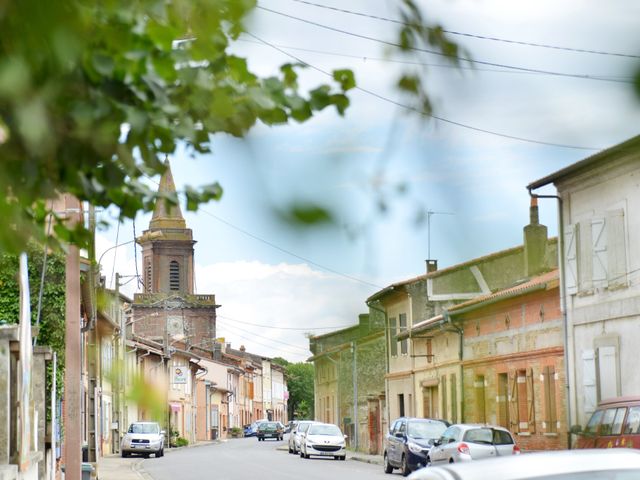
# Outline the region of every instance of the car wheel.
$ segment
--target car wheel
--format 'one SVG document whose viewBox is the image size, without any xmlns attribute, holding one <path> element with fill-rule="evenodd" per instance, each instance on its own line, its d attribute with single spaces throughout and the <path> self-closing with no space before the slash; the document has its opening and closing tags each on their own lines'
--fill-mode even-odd
<svg viewBox="0 0 640 480">
<path fill-rule="evenodd" d="M 294 453 L 290 445 L 288 447 L 288 453 L 290 454 Z"/>
<path fill-rule="evenodd" d="M 388 456 L 386 452 L 385 451 L 384 458 L 384 472 L 388 474 L 391 474 L 394 468 L 389 462 Z"/>
<path fill-rule="evenodd" d="M 123 458 L 127 458 L 129 455 L 127 451 L 126 453 L 123 449 L 121 452 L 121 457 Z"/>
<path fill-rule="evenodd" d="M 400 469 L 403 476 L 408 476 L 411 472 L 411 471 L 407 463 L 407 459 L 405 454 L 402 457 Z"/>
<path fill-rule="evenodd" d="M 432 464 L 431 460 L 429 456 L 427 456 L 425 463 L 425 467 L 430 467 Z"/>
<path fill-rule="evenodd" d="M 149 453 L 145 453 L 144 456 L 145 460 L 146 459 L 150 458 L 150 454 Z"/>
<path fill-rule="evenodd" d="M 304 454 L 302 450 L 300 450 L 299 454 L 301 458 L 305 458 Z"/>
</svg>

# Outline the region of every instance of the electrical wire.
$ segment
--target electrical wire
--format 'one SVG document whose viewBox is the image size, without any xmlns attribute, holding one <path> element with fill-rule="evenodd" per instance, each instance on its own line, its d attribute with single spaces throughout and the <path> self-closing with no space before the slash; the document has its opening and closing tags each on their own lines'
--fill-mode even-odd
<svg viewBox="0 0 640 480">
<path fill-rule="evenodd" d="M 439 121 L 466 129 L 495 136 L 524 142 L 549 146 L 572 149 L 582 150 L 597 151 L 602 150 L 602 148 L 566 144 L 550 142 L 517 136 L 477 127 L 429 113 L 412 106 L 404 104 L 362 87 L 356 86 L 354 88 L 382 100 L 395 105 L 399 107 Z M 332 78 L 331 74 L 266 41 L 249 32 L 245 32 L 250 36 L 304 65 Z"/>
<path fill-rule="evenodd" d="M 266 11 L 305 23 L 321 28 L 351 36 L 399 48 L 403 48 L 448 58 L 453 61 L 461 61 L 481 65 L 511 69 L 519 71 L 557 76 L 618 83 L 633 83 L 632 81 L 615 79 L 603 77 L 598 77 L 582 74 L 575 74 L 517 66 L 453 56 L 434 50 L 416 47 L 403 47 L 401 44 L 373 37 L 352 32 L 298 17 L 264 7 L 259 6 L 256 8 Z"/>
<path fill-rule="evenodd" d="M 358 59 L 364 62 L 371 61 L 408 65 L 461 70 L 467 70 L 475 72 L 485 72 L 515 74 L 542 75 L 541 73 L 506 69 L 490 68 L 480 68 L 467 66 L 436 63 L 431 63 L 415 61 L 394 59 L 390 58 L 374 57 L 363 55 L 348 54 L 331 51 L 297 47 L 274 43 L 275 46 L 288 50 L 299 51 L 353 59 Z M 237 41 L 266 46 L 262 42 L 246 39 L 240 39 Z M 593 78 L 612 79 L 617 77 L 590 74 Z M 631 77 L 625 76 L 616 78 L 632 81 Z"/>
<path fill-rule="evenodd" d="M 592 54 L 629 58 L 640 59 L 640 55 L 636 55 L 598 50 L 587 49 L 559 46 L 547 44 L 520 41 L 495 37 L 443 29 L 442 31 L 447 34 L 505 43 L 542 48 Z M 388 22 L 408 26 L 412 26 L 409 23 L 398 20 L 335 7 L 316 3 L 305 0 L 291 0 L 295 2 L 334 11 Z"/>
<path fill-rule="evenodd" d="M 227 320 L 246 325 L 253 326 L 270 329 L 289 330 L 307 331 L 314 330 L 333 330 L 349 328 L 358 325 L 345 325 L 322 327 L 280 327 L 272 325 L 258 324 L 235 319 L 219 314 L 215 317 Z"/>
</svg>

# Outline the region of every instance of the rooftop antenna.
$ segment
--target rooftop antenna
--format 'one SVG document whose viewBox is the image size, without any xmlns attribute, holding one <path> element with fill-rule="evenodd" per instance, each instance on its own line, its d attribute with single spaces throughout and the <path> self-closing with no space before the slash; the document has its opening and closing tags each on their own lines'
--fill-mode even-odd
<svg viewBox="0 0 640 480">
<path fill-rule="evenodd" d="M 428 210 L 426 211 L 427 219 L 428 241 L 428 259 L 431 259 L 430 249 L 431 239 L 430 241 L 431 234 L 430 236 L 431 226 L 431 216 L 434 215 L 456 215 L 454 214 L 456 213 L 439 211 Z"/>
</svg>

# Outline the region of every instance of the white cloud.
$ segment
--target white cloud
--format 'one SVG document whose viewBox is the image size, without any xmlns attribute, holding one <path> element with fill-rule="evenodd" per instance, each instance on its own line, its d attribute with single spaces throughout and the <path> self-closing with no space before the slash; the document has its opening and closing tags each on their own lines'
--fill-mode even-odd
<svg viewBox="0 0 640 480">
<path fill-rule="evenodd" d="M 321 334 L 358 323 L 358 314 L 368 311 L 364 301 L 372 293 L 372 288 L 349 279 L 315 270 L 306 264 L 294 264 L 282 263 L 275 265 L 254 261 L 237 261 L 196 267 L 198 293 L 215 293 L 217 302 L 223 306 L 218 310 L 217 336 L 221 336 L 235 348 L 244 345 L 248 351 L 273 357 L 280 356 L 293 361 L 302 361 L 311 355 L 306 333 Z"/>
</svg>

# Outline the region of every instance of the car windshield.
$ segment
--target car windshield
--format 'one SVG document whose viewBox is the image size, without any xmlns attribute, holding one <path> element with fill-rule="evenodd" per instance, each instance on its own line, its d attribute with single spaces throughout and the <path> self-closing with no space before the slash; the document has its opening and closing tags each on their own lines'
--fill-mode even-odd
<svg viewBox="0 0 640 480">
<path fill-rule="evenodd" d="M 131 424 L 128 433 L 145 434 L 155 434 L 159 432 L 159 428 L 157 424 Z"/>
<path fill-rule="evenodd" d="M 274 430 L 278 428 L 278 424 L 276 423 L 269 422 L 265 422 L 261 424 L 260 424 L 259 428 L 263 430 Z"/>
<path fill-rule="evenodd" d="M 311 435 L 319 435 L 338 436 L 342 435 L 340 430 L 337 426 L 333 425 L 313 425 L 309 427 L 308 434 Z"/>
<path fill-rule="evenodd" d="M 439 438 L 447 428 L 446 423 L 435 421 L 429 421 L 425 422 L 421 421 L 409 422 L 408 427 L 407 434 L 412 437 L 418 439 L 424 439 Z"/>
<path fill-rule="evenodd" d="M 297 431 L 302 433 L 306 432 L 311 424 L 307 423 L 300 423 L 302 424 L 298 424 Z"/>
</svg>

